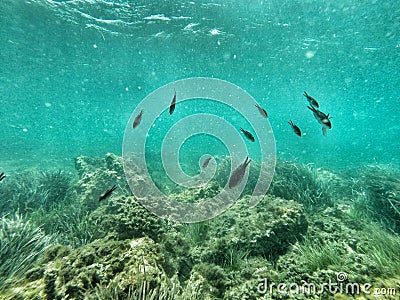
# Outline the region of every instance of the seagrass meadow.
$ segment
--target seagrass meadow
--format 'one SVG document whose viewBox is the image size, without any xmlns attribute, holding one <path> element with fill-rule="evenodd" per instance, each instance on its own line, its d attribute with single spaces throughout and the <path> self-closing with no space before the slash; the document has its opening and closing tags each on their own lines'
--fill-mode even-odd
<svg viewBox="0 0 400 300">
<path fill-rule="evenodd" d="M 136 1 L 130 0 L 1 0 L 0 8 L 0 299 L 14 300 L 113 299 L 167 300 L 358 299 L 399 299 L 400 291 L 400 104 L 400 8 L 395 1 L 267 0 Z M 239 189 L 233 201 L 222 210 L 220 200 L 226 195 Z M 183 213 L 177 207 L 198 209 Z"/>
</svg>

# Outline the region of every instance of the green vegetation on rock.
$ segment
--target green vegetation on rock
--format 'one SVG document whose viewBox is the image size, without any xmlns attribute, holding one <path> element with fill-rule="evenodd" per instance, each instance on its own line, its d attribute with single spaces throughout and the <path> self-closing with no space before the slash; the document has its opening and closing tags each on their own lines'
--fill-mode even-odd
<svg viewBox="0 0 400 300">
<path fill-rule="evenodd" d="M 288 296 L 275 291 L 267 295 L 258 294 L 257 285 L 266 278 L 274 282 L 309 282 L 320 284 L 336 278 L 337 272 L 345 272 L 351 281 L 377 285 L 387 282 L 399 284 L 400 262 L 400 237 L 371 222 L 371 218 L 396 231 L 398 180 L 393 173 L 378 169 L 373 172 L 365 172 L 357 180 L 342 177 L 331 172 L 296 163 L 279 161 L 269 194 L 261 197 L 257 206 L 250 208 L 251 188 L 258 178 L 256 162 L 251 164 L 249 180 L 242 196 L 224 214 L 205 222 L 190 224 L 179 224 L 159 218 L 144 208 L 130 191 L 124 176 L 122 158 L 109 153 L 103 158 L 79 157 L 74 161 L 79 179 L 74 182 L 69 175 L 61 172 L 44 175 L 38 172 L 17 176 L 0 186 L 0 195 L 5 199 L 0 205 L 8 207 L 10 212 L 24 208 L 25 218 L 3 216 L 1 233 L 0 296 L 6 299 L 117 299 L 200 300 L 283 299 Z M 218 165 L 216 180 L 198 188 L 169 190 L 171 198 L 187 203 L 194 203 L 208 199 L 219 193 L 229 174 L 228 159 L 217 159 Z M 100 202 L 98 197 L 114 184 L 118 187 L 109 197 Z M 133 180 L 141 180 L 140 174 L 133 174 Z M 299 299 L 307 299 L 307 295 L 295 295 Z M 60 243 L 50 247 L 51 241 Z M 39 199 L 36 203 L 26 198 Z M 8 191 L 20 191 L 14 195 Z M 11 183 L 18 182 L 14 188 Z"/>
<path fill-rule="evenodd" d="M 0 220 L 0 292 L 15 280 L 23 276 L 33 265 L 38 258 L 52 243 L 52 237 L 45 235 L 39 227 L 34 226 L 28 221 L 23 219 L 20 215 L 17 214 L 12 217 L 3 216 Z"/>
</svg>

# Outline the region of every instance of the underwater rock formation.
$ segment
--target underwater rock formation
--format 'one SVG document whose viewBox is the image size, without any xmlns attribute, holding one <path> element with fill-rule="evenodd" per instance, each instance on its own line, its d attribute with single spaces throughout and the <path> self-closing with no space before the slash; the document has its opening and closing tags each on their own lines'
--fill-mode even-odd
<svg viewBox="0 0 400 300">
<path fill-rule="evenodd" d="M 220 265 L 225 266 L 234 262 L 234 256 L 262 256 L 274 259 L 285 253 L 290 245 L 300 238 L 307 230 L 308 225 L 302 205 L 295 202 L 278 198 L 271 196 L 266 196 L 256 207 L 249 209 L 248 204 L 251 198 L 247 196 L 238 201 L 235 205 L 218 218 L 214 219 L 212 227 L 215 231 L 209 235 L 212 237 L 207 245 L 204 260 L 216 263 Z"/>
<path fill-rule="evenodd" d="M 115 184 L 120 188 L 113 192 L 113 194 L 130 194 L 130 191 L 125 179 L 123 168 L 122 157 L 119 157 L 111 153 L 107 153 L 105 158 L 96 158 L 96 159 L 83 156 L 75 157 L 75 167 L 80 178 L 76 184 L 75 188 L 80 197 L 83 204 L 90 210 L 94 210 L 100 205 L 99 200 L 100 196 Z"/>
<path fill-rule="evenodd" d="M 147 236 L 156 241 L 159 241 L 168 228 L 167 222 L 150 212 L 137 201 L 134 196 L 125 196 L 124 195 L 111 197 L 100 207 L 91 213 L 90 218 L 91 222 L 96 224 L 96 228 L 95 237 L 100 238 L 104 237 L 108 234 L 114 234 L 114 237 L 118 239 L 127 239 Z"/>
<path fill-rule="evenodd" d="M 3 268 L 9 277 L 0 294 L 1 299 L 155 299 L 163 300 L 210 299 L 240 300 L 245 299 L 281 299 L 287 297 L 276 290 L 266 296 L 257 292 L 258 283 L 265 278 L 274 282 L 309 282 L 320 284 L 336 278 L 338 272 L 345 272 L 352 281 L 384 286 L 400 287 L 400 238 L 376 226 L 367 225 L 372 219 L 360 219 L 355 206 L 347 192 L 353 185 L 335 174 L 288 162 L 279 162 L 271 193 L 263 197 L 256 207 L 249 208 L 251 196 L 246 194 L 220 216 L 200 223 L 182 224 L 162 219 L 147 210 L 130 191 L 125 181 L 122 159 L 114 154 L 107 154 L 105 158 L 95 159 L 80 157 L 76 159 L 76 167 L 80 180 L 75 186 L 74 201 L 63 201 L 56 209 L 49 206 L 38 216 L 38 211 L 33 215 L 39 225 L 45 217 L 47 221 L 45 228 L 52 226 L 56 230 L 50 231 L 69 246 L 41 247 L 39 258 L 21 267 L 16 263 L 18 272 L 14 274 Z M 361 178 L 364 203 L 377 212 L 385 212 L 395 218 L 396 208 L 390 205 L 398 202 L 398 178 L 377 172 Z M 175 200 L 187 203 L 196 203 L 212 197 L 222 191 L 219 182 L 223 173 L 218 173 L 217 180 L 199 188 L 169 190 L 168 195 Z M 140 185 L 143 179 L 140 170 L 132 168 L 130 178 Z M 118 187 L 111 195 L 99 203 L 99 196 L 116 183 Z M 3 266 L 14 265 L 7 262 L 7 257 L 15 259 L 6 252 Z M 252 185 L 257 178 L 250 173 L 248 185 Z M 309 299 L 310 295 L 296 295 L 296 299 Z M 164 204 L 148 195 L 149 201 Z M 78 236 L 83 242 L 71 243 Z M 53 176 L 51 182 L 58 181 L 59 176 Z"/>
<path fill-rule="evenodd" d="M 100 239 L 79 249 L 65 252 L 58 245 L 53 249 L 49 249 L 48 257 L 54 260 L 42 260 L 38 267 L 29 273 L 25 278 L 25 282 L 19 286 L 9 290 L 10 298 L 19 297 L 25 299 L 38 299 L 39 295 L 43 299 L 82 299 L 95 296 L 96 288 L 103 285 L 113 288 L 117 297 L 121 299 L 126 299 L 129 292 L 139 289 L 143 281 L 155 288 L 160 282 L 162 277 L 166 277 L 163 266 L 165 262 L 160 253 L 160 247 L 147 237 L 132 240 L 116 241 L 109 239 Z"/>
</svg>

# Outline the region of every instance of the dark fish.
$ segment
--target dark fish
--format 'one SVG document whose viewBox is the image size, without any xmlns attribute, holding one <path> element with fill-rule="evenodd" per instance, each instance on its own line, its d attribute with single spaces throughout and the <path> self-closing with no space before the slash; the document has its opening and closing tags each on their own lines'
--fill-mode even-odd
<svg viewBox="0 0 400 300">
<path fill-rule="evenodd" d="M 326 114 L 318 110 L 311 106 L 307 106 L 313 113 L 313 114 L 316 119 L 322 126 L 323 135 L 326 136 L 327 136 L 327 129 L 331 129 L 332 125 L 330 119 L 329 114 Z"/>
<path fill-rule="evenodd" d="M 143 110 L 141 110 L 139 114 L 136 117 L 133 123 L 133 128 L 136 128 L 140 123 L 142 118 L 143 112 Z"/>
<path fill-rule="evenodd" d="M 257 104 L 255 105 L 263 117 L 267 118 L 268 116 L 268 115 L 267 111 Z"/>
<path fill-rule="evenodd" d="M 247 131 L 242 128 L 239 129 L 243 132 L 247 139 L 248 139 L 253 142 L 255 141 L 255 139 L 253 135 L 248 131 Z"/>
<path fill-rule="evenodd" d="M 301 136 L 301 132 L 300 128 L 293 123 L 291 119 L 288 123 L 292 126 L 292 128 L 296 135 Z"/>
<path fill-rule="evenodd" d="M 317 101 L 317 100 L 310 96 L 304 91 L 304 94 L 303 94 L 307 99 L 312 106 L 316 108 L 320 107 L 319 106 L 318 102 Z"/>
<path fill-rule="evenodd" d="M 207 167 L 212 157 L 213 156 L 211 156 L 207 158 L 204 162 L 202 166 L 203 169 Z"/>
<path fill-rule="evenodd" d="M 247 157 L 246 157 L 245 161 L 238 167 L 234 170 L 231 176 L 228 184 L 229 188 L 232 188 L 238 185 L 241 181 L 242 180 L 245 173 L 246 169 L 249 164 L 251 160 Z"/>
<path fill-rule="evenodd" d="M 100 196 L 99 201 L 99 202 L 109 197 L 111 194 L 117 187 L 116 185 L 113 185 L 113 187 L 105 192 L 104 194 Z"/>
<path fill-rule="evenodd" d="M 0 181 L 1 181 L 7 176 L 3 173 L 4 172 L 0 173 Z"/>
<path fill-rule="evenodd" d="M 170 105 L 170 107 L 169 112 L 171 116 L 173 112 L 174 112 L 176 103 L 176 91 L 174 88 L 174 95 L 172 101 Z"/>
</svg>

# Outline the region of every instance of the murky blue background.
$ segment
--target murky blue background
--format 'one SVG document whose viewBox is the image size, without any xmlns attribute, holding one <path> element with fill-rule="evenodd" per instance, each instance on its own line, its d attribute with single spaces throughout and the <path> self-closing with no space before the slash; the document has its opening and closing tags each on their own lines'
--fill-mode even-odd
<svg viewBox="0 0 400 300">
<path fill-rule="evenodd" d="M 396 0 L 366 1 L 349 0 L 337 1 L 294 1 L 151 1 L 89 1 L 1 0 L 0 5 L 0 163 L 4 169 L 17 169 L 40 165 L 60 168 L 74 165 L 72 158 L 79 155 L 102 156 L 109 151 L 120 155 L 125 127 L 134 108 L 148 93 L 174 80 L 197 76 L 214 77 L 230 81 L 249 92 L 269 113 L 269 119 L 276 138 L 278 157 L 337 169 L 367 163 L 399 163 L 400 143 L 399 135 L 400 97 L 400 7 Z M 322 134 L 320 126 L 306 107 L 307 103 L 302 91 L 307 92 L 318 100 L 322 111 L 332 116 L 332 129 L 325 138 Z M 306 135 L 298 138 L 287 123 L 291 118 Z"/>
</svg>

